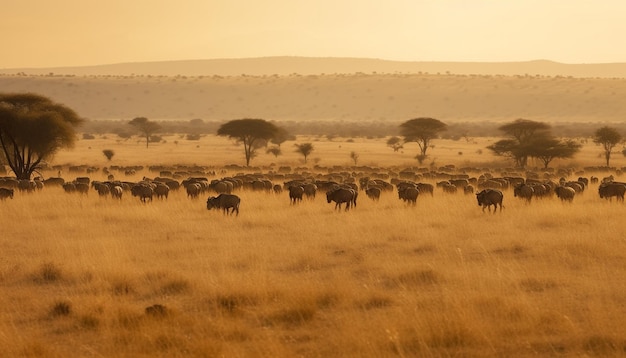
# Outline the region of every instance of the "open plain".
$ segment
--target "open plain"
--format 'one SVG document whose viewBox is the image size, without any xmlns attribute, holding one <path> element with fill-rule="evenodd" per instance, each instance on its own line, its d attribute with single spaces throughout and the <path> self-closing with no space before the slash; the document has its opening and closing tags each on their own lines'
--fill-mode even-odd
<svg viewBox="0 0 626 358">
<path fill-rule="evenodd" d="M 622 325 L 626 317 L 626 230 L 623 224 L 624 202 L 600 200 L 595 183 L 568 204 L 553 197 L 526 202 L 514 197 L 511 189 L 504 190 L 504 209 L 496 214 L 481 211 L 474 195 L 448 194 L 436 187 L 433 195 L 420 195 L 415 206 L 400 201 L 396 192 L 384 192 L 378 202 L 360 194 L 356 209 L 336 211 L 320 191 L 315 198 L 291 205 L 288 194 L 237 189 L 242 201 L 238 217 L 206 210 L 207 192 L 197 199 L 188 198 L 183 190 L 171 192 L 168 198 L 145 203 L 125 192 L 121 200 L 100 196 L 92 189 L 88 195 L 68 194 L 58 187 L 48 187 L 30 194 L 17 192 L 14 198 L 0 201 L 0 356 L 55 357 L 82 356 L 133 357 L 227 357 L 498 356 L 625 356 L 626 338 Z M 262 173 L 282 185 L 277 169 L 289 166 L 291 171 L 319 177 L 342 170 L 355 178 L 373 170 L 380 175 L 417 167 L 416 148 L 407 144 L 401 153 L 386 147 L 384 139 L 297 137 L 296 142 L 312 142 L 315 148 L 306 165 L 294 150 L 293 141 L 284 142 L 282 156 L 260 153 L 249 168 L 243 167 L 243 149 L 227 139 L 208 135 L 194 142 L 173 134 L 148 147 L 135 139 L 121 140 L 112 135 L 100 135 L 92 140 L 79 140 L 73 150 L 60 151 L 50 164 L 62 167 L 40 173 L 46 178 L 60 174 L 68 181 L 87 174 L 93 180 L 107 180 L 103 167 L 143 166 L 134 173 L 111 170 L 116 179 L 134 181 L 159 175 L 148 167 L 181 165 L 205 167 L 209 180 L 240 173 Z M 436 140 L 424 167 L 437 173 L 441 167 L 476 168 L 468 175 L 503 174 L 507 163 L 484 148 L 495 138 L 476 138 L 469 140 Z M 626 158 L 615 152 L 611 170 L 594 172 L 582 168 L 601 165 L 600 149 L 589 141 L 574 159 L 554 162 L 556 168 L 576 168 L 569 178 L 614 175 L 618 181 Z M 98 169 L 90 174 L 69 171 L 69 166 L 88 165 Z M 109 163 L 101 150 L 112 149 L 116 154 Z M 356 166 L 350 158 L 351 151 L 360 155 Z"/>
</svg>

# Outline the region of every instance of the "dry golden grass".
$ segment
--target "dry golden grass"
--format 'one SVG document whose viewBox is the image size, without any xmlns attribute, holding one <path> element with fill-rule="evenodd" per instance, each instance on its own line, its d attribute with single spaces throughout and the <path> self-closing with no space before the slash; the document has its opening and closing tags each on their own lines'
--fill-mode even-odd
<svg viewBox="0 0 626 358">
<path fill-rule="evenodd" d="M 384 194 L 378 203 L 361 195 L 356 210 L 337 212 L 322 196 L 291 206 L 286 193 L 278 195 L 246 191 L 236 192 L 243 200 L 238 218 L 206 210 L 205 199 L 191 200 L 182 192 L 172 193 L 168 199 L 145 204 L 127 194 L 121 201 L 98 197 L 93 191 L 87 196 L 70 195 L 54 187 L 30 195 L 17 193 L 14 199 L 0 202 L 0 356 L 42 357 L 95 356 L 118 357 L 181 357 L 185 356 L 266 357 L 317 356 L 329 357 L 458 356 L 626 356 L 626 284 L 626 230 L 622 224 L 625 204 L 600 200 L 594 186 L 567 205 L 553 198 L 526 204 L 506 190 L 502 214 L 483 214 L 472 195 L 445 195 L 438 189 L 433 197 L 419 197 L 416 207 L 404 205 L 393 192 Z M 53 164 L 107 164 L 100 150 L 106 147 L 117 150 L 112 165 L 192 163 L 217 166 L 241 162 L 242 149 L 217 138 L 206 138 L 198 144 L 168 142 L 146 150 L 141 144 L 103 140 L 80 141 L 76 150 L 59 154 Z M 394 153 L 380 142 L 314 142 L 320 165 L 348 165 L 350 150 L 359 150 L 364 165 L 416 165 L 410 154 Z M 487 163 L 490 154 L 475 154 L 490 139 L 477 139 L 479 144 L 438 141 L 432 155 L 441 164 Z M 588 146 L 575 161 L 589 166 L 598 160 L 596 147 Z M 300 157 L 288 153 L 276 160 L 277 165 L 299 165 Z M 264 153 L 252 163 L 267 167 L 274 161 Z"/>
</svg>

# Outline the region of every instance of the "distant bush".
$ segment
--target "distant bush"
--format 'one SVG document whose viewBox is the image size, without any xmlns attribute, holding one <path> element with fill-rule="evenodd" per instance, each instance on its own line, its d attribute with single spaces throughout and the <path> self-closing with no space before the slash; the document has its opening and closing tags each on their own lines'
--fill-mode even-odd
<svg viewBox="0 0 626 358">
<path fill-rule="evenodd" d="M 82 139 L 83 138 L 85 140 L 91 140 L 95 139 L 95 136 L 91 134 L 87 133 L 83 133 Z"/>
</svg>

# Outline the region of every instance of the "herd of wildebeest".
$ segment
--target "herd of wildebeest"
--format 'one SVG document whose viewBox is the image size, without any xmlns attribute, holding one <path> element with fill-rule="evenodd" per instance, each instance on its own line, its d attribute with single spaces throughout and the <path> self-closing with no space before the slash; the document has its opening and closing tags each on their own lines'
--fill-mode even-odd
<svg viewBox="0 0 626 358">
<path fill-rule="evenodd" d="M 527 171 L 521 174 L 513 169 L 484 170 L 463 168 L 458 169 L 450 165 L 434 170 L 423 168 L 386 169 L 376 168 L 317 168 L 316 173 L 305 170 L 293 170 L 289 167 L 247 174 L 243 173 L 217 178 L 216 172 L 198 168 L 191 172 L 174 167 L 149 167 L 149 172 L 160 174 L 156 177 L 133 181 L 116 180 L 115 175 L 135 175 L 142 167 L 113 167 L 101 169 L 107 180 L 93 180 L 87 175 L 78 175 L 72 180 L 65 180 L 60 174 L 43 179 L 40 175 L 32 180 L 18 180 L 11 176 L 0 177 L 0 199 L 13 198 L 16 190 L 21 193 L 31 193 L 50 188 L 62 188 L 66 193 L 88 195 L 92 190 L 102 197 L 111 197 L 119 200 L 128 195 L 138 198 L 143 203 L 151 202 L 154 198 L 166 200 L 171 192 L 184 191 L 189 199 L 198 199 L 201 195 L 212 194 L 206 201 L 207 209 L 220 209 L 226 214 L 239 214 L 240 198 L 236 193 L 240 190 L 262 191 L 288 197 L 290 205 L 297 205 L 304 199 L 314 199 L 319 192 L 324 192 L 328 203 L 335 203 L 335 209 L 356 207 L 359 193 L 363 192 L 370 199 L 376 201 L 386 193 L 395 192 L 399 199 L 413 206 L 421 195 L 434 196 L 436 192 L 446 195 L 458 193 L 475 196 L 478 204 L 482 209 L 495 212 L 503 209 L 504 192 L 512 190 L 513 196 L 528 202 L 537 199 L 556 197 L 563 201 L 570 202 L 592 184 L 597 184 L 599 198 L 624 200 L 626 183 L 614 180 L 613 174 L 601 178 L 595 176 L 585 177 L 583 172 L 565 168 L 555 172 Z M 96 173 L 99 169 L 91 169 L 85 173 Z M 565 177 L 578 177 L 570 181 Z M 226 170 L 222 169 L 221 173 L 226 174 Z M 609 174 L 606 169 L 602 173 Z"/>
</svg>

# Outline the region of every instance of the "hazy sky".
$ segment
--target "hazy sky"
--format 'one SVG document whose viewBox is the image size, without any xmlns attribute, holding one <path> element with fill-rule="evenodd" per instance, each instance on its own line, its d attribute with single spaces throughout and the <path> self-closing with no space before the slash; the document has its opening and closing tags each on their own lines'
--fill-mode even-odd
<svg viewBox="0 0 626 358">
<path fill-rule="evenodd" d="M 0 24 L 0 68 L 73 66 L 148 61 L 276 56 L 361 57 L 414 61 L 518 61 L 545 59 L 568 63 L 591 63 L 626 62 L 626 49 L 623 38 L 626 33 L 626 1 L 621 0 L 104 0 L 0 0 L 0 8 L 3 15 Z"/>
</svg>

